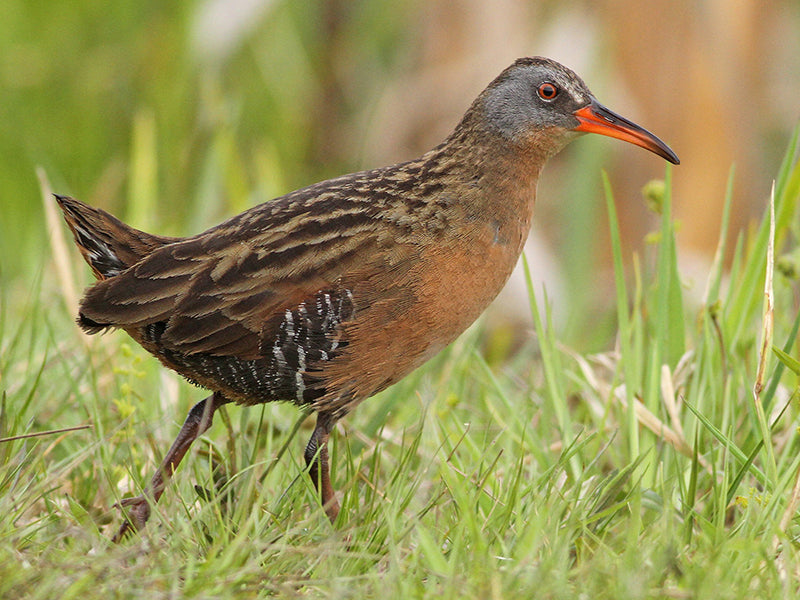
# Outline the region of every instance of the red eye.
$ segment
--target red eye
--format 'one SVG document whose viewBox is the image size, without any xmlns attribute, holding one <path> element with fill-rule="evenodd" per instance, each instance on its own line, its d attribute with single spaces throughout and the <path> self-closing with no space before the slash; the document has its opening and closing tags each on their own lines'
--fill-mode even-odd
<svg viewBox="0 0 800 600">
<path fill-rule="evenodd" d="M 554 84 L 550 83 L 544 83 L 539 86 L 537 92 L 540 98 L 544 100 L 549 101 L 553 100 L 558 94 L 558 88 Z"/>
</svg>

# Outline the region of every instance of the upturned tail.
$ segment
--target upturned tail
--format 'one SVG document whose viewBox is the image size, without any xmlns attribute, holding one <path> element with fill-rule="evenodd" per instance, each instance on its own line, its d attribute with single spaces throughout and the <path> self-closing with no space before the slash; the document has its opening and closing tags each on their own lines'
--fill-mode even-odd
<svg viewBox="0 0 800 600">
<path fill-rule="evenodd" d="M 110 214 L 67 196 L 54 195 L 72 232 L 77 246 L 97 278 L 103 280 L 115 276 L 138 262 L 156 249 L 178 239 L 149 234 L 131 227 Z"/>
</svg>

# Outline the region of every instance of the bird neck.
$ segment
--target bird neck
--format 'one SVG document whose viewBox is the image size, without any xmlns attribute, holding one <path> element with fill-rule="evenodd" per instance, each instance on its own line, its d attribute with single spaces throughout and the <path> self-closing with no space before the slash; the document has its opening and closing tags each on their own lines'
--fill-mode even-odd
<svg viewBox="0 0 800 600">
<path fill-rule="evenodd" d="M 539 144 L 515 142 L 486 127 L 480 120 L 472 119 L 471 110 L 450 136 L 441 144 L 429 152 L 423 159 L 437 163 L 448 173 L 462 200 L 469 204 L 470 212 L 477 217 L 481 216 L 503 221 L 522 221 L 525 227 L 530 223 L 538 180 L 542 167 L 548 156 L 539 150 Z"/>
</svg>

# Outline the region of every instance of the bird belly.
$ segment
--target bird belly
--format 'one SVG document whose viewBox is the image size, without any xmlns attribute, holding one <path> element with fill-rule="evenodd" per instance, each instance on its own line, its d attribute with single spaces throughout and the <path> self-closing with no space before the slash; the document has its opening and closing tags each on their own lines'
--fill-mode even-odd
<svg viewBox="0 0 800 600">
<path fill-rule="evenodd" d="M 348 411 L 361 401 L 398 381 L 433 357 L 453 341 L 474 322 L 503 288 L 515 265 L 527 234 L 527 226 L 519 220 L 514 228 L 501 228 L 505 243 L 498 243 L 498 229 L 495 222 L 488 223 L 472 236 L 473 243 L 456 242 L 432 244 L 423 250 L 417 263 L 397 285 L 397 289 L 409 292 L 403 301 L 389 295 L 356 313 L 356 320 L 345 329 L 349 344 L 345 352 L 323 370 L 327 390 L 338 390 L 338 397 L 329 396 L 321 399 L 319 403 L 346 403 Z M 401 302 L 406 307 L 402 315 L 398 314 L 397 305 Z"/>
</svg>

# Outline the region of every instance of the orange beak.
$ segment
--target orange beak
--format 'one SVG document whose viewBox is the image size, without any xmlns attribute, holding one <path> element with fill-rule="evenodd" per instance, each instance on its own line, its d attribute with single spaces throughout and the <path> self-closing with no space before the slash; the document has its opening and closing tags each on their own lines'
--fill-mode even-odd
<svg viewBox="0 0 800 600">
<path fill-rule="evenodd" d="M 579 120 L 579 125 L 573 129 L 575 131 L 600 134 L 626 141 L 644 148 L 660 156 L 677 166 L 680 162 L 676 154 L 662 141 L 650 132 L 610 110 L 592 98 L 590 104 L 577 110 L 572 114 Z"/>
</svg>

